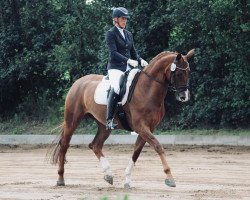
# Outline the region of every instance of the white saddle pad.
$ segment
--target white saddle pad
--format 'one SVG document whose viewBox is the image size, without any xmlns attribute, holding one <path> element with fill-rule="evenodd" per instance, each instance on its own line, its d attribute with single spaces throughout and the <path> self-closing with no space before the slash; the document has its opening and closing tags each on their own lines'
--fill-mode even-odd
<svg viewBox="0 0 250 200">
<path fill-rule="evenodd" d="M 107 93 L 110 87 L 109 79 L 108 81 L 107 79 L 106 81 L 105 76 L 100 83 L 98 85 L 95 91 L 94 98 L 95 103 L 103 105 L 107 105 Z M 123 106 L 127 101 L 128 96 L 129 92 L 129 89 L 131 85 L 135 75 L 138 71 L 141 71 L 138 69 L 132 69 L 129 74 L 127 80 L 126 87 L 126 91 L 124 96 L 121 102 L 120 102 Z"/>
</svg>

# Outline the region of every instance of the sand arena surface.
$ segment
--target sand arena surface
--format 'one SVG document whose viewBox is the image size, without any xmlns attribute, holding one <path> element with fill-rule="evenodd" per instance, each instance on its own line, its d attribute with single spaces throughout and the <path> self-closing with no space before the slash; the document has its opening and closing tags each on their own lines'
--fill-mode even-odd
<svg viewBox="0 0 250 200">
<path fill-rule="evenodd" d="M 66 187 L 59 187 L 55 186 L 57 178 L 57 166 L 53 166 L 46 162 L 45 159 L 47 148 L 43 146 L 2 146 L 0 148 L 0 199 L 5 200 L 9 199 L 36 200 L 60 199 L 98 200 L 103 197 L 107 197 L 111 200 L 122 200 L 126 194 L 129 200 L 161 200 L 165 199 L 176 200 L 209 200 L 221 199 L 226 200 L 250 200 L 250 147 L 210 146 L 203 147 L 191 146 L 165 146 L 167 156 L 167 160 L 171 168 L 176 181 L 177 187 L 173 188 L 167 187 L 164 183 L 165 177 L 159 157 L 150 146 L 146 146 L 139 158 L 132 174 L 132 189 L 123 189 L 124 179 L 124 171 L 131 156 L 133 149 L 133 145 L 126 145 L 104 146 L 104 152 L 110 163 L 114 176 L 114 186 L 110 185 L 103 180 L 103 173 L 98 161 L 93 152 L 85 146 L 70 147 L 67 157 L 68 162 L 65 168 L 65 177 Z"/>
</svg>

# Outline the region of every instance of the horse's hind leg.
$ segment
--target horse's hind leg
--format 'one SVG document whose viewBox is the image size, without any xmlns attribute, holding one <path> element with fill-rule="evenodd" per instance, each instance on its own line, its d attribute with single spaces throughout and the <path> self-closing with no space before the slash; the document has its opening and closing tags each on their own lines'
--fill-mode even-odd
<svg viewBox="0 0 250 200">
<path fill-rule="evenodd" d="M 79 124 L 84 115 L 84 113 L 82 112 L 75 112 L 72 116 L 71 112 L 66 111 L 65 116 L 65 120 L 63 126 L 63 130 L 62 130 L 60 139 L 58 145 L 58 150 L 57 148 L 58 153 L 57 153 L 59 165 L 58 172 L 59 178 L 58 176 L 57 186 L 63 186 L 65 185 L 64 178 L 64 166 L 66 162 L 66 161 L 65 157 L 70 144 L 71 136 L 72 138 L 73 133 Z"/>
<path fill-rule="evenodd" d="M 109 136 L 111 132 L 111 130 L 106 130 L 106 126 L 105 126 L 97 121 L 96 121 L 98 125 L 98 130 L 96 135 L 92 142 L 89 144 L 89 148 L 92 149 L 95 154 L 99 160 L 100 162 L 101 167 L 102 167 L 105 174 L 104 176 L 105 182 L 106 180 L 109 184 L 113 184 L 113 177 L 109 162 L 102 152 L 103 145 L 106 140 Z"/>
<path fill-rule="evenodd" d="M 58 163 L 59 162 L 58 172 L 59 178 L 58 176 L 57 186 L 63 186 L 65 185 L 64 178 L 64 166 L 66 161 L 65 157 L 68 149 L 72 134 L 73 134 L 73 129 L 65 124 L 64 123 L 63 132 L 62 130 L 61 138 L 59 142 Z"/>
<path fill-rule="evenodd" d="M 136 161 L 137 161 L 138 158 L 146 142 L 142 139 L 140 135 L 138 135 L 135 145 L 134 150 L 132 157 L 132 158 L 129 162 L 126 168 L 125 173 L 125 182 L 124 187 L 126 188 L 130 188 L 131 176 L 132 171 Z"/>
</svg>

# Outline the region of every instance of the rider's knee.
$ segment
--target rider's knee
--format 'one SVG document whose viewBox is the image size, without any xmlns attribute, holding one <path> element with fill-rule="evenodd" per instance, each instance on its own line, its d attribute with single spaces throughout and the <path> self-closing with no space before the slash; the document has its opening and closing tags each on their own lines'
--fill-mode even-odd
<svg viewBox="0 0 250 200">
<path fill-rule="evenodd" d="M 118 94 L 119 94 L 120 90 L 120 87 L 118 86 L 114 86 L 113 88 L 115 93 Z"/>
</svg>

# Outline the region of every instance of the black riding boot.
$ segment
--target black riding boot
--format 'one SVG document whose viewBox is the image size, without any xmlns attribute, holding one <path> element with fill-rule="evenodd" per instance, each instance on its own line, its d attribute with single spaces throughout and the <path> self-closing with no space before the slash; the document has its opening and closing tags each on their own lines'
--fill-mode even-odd
<svg viewBox="0 0 250 200">
<path fill-rule="evenodd" d="M 114 113 L 117 106 L 118 101 L 119 97 L 119 95 L 115 93 L 113 87 L 110 91 L 110 93 L 108 99 L 107 107 L 106 120 L 107 120 L 106 123 L 106 129 L 112 129 L 116 128 L 117 124 L 114 124 L 113 121 Z"/>
</svg>

